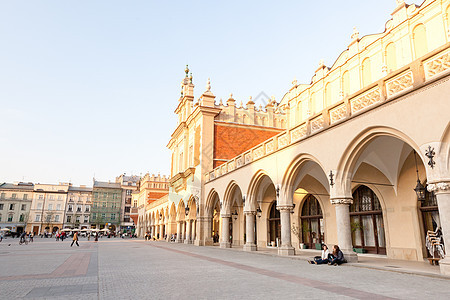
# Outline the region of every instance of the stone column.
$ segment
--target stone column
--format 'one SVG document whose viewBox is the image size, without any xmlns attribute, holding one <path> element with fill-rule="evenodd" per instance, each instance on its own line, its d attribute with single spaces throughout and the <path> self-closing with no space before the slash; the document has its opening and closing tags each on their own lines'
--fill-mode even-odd
<svg viewBox="0 0 450 300">
<path fill-rule="evenodd" d="M 181 231 L 182 229 L 181 236 L 181 242 L 185 242 L 184 241 L 186 237 L 186 222 L 184 221 L 182 221 L 181 226 Z"/>
<path fill-rule="evenodd" d="M 331 203 L 335 206 L 336 214 L 336 225 L 337 229 L 338 245 L 343 253 L 345 258 L 349 262 L 357 262 L 358 260 L 357 254 L 353 250 L 351 230 L 349 210 L 349 206 L 353 203 L 353 200 L 348 198 L 342 198 L 340 199 L 331 199 Z M 330 253 L 332 249 L 330 246 Z"/>
<path fill-rule="evenodd" d="M 445 253 L 446 255 L 444 259 L 439 261 L 440 269 L 441 274 L 450 275 L 450 183 L 446 182 L 440 182 L 433 184 L 428 184 L 427 187 L 428 191 L 435 193 L 438 205 L 439 214 L 443 238 L 443 242 L 445 246 Z"/>
<path fill-rule="evenodd" d="M 195 218 L 192 222 L 192 237 L 191 237 L 193 244 L 196 239 L 196 221 Z"/>
<path fill-rule="evenodd" d="M 181 229 L 182 231 L 181 225 L 181 221 L 177 221 L 177 234 L 176 241 L 177 243 L 181 243 L 182 242 Z"/>
<path fill-rule="evenodd" d="M 191 241 L 190 242 L 191 236 L 190 232 L 191 230 L 191 225 L 190 227 L 191 223 L 190 220 L 187 220 L 186 223 L 186 237 L 184 241 L 185 244 L 189 244 Z"/>
<path fill-rule="evenodd" d="M 295 251 L 291 244 L 291 223 L 290 219 L 291 211 L 293 207 L 291 206 L 281 206 L 277 207 L 280 212 L 281 234 L 281 247 L 278 248 L 278 255 L 286 256 L 291 255 L 295 255 Z"/>
<path fill-rule="evenodd" d="M 220 248 L 231 248 L 230 239 L 229 240 L 230 234 L 230 220 L 231 216 L 228 214 L 223 214 L 222 216 L 221 214 L 222 222 L 222 233 L 221 237 Z"/>
<path fill-rule="evenodd" d="M 255 242 L 255 214 L 257 214 L 253 211 L 246 211 L 248 212 L 244 212 L 246 217 L 246 242 L 244 246 L 244 251 L 256 251 L 257 249 Z"/>
</svg>

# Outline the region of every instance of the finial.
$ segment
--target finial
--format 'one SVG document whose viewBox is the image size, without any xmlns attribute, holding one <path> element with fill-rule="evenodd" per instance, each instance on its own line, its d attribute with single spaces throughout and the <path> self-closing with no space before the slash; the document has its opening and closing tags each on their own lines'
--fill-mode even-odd
<svg viewBox="0 0 450 300">
<path fill-rule="evenodd" d="M 187 64 L 185 70 L 186 77 L 188 77 L 189 69 Z"/>
<path fill-rule="evenodd" d="M 243 108 L 243 104 L 242 99 L 240 103 L 240 108 Z"/>
<path fill-rule="evenodd" d="M 396 0 L 397 7 L 398 6 L 399 6 L 403 4 L 404 4 L 404 0 Z"/>
<path fill-rule="evenodd" d="M 210 78 L 208 78 L 206 87 L 206 91 L 208 91 L 208 93 L 211 89 Z"/>
<path fill-rule="evenodd" d="M 233 94 L 231 93 L 230 92 L 229 99 L 233 99 Z"/>
<path fill-rule="evenodd" d="M 319 63 L 319 67 L 323 67 L 324 65 L 324 59 L 320 59 Z"/>
<path fill-rule="evenodd" d="M 297 80 L 295 77 L 294 80 L 293 79 L 292 83 L 295 87 L 297 84 Z"/>
<path fill-rule="evenodd" d="M 353 27 L 353 35 L 352 33 L 351 37 L 353 40 L 357 40 L 359 37 L 359 32 L 356 27 Z"/>
<path fill-rule="evenodd" d="M 191 84 L 193 83 L 193 79 L 192 72 L 190 74 L 189 80 Z"/>
<path fill-rule="evenodd" d="M 220 98 L 219 105 L 223 105 L 222 98 Z"/>
</svg>

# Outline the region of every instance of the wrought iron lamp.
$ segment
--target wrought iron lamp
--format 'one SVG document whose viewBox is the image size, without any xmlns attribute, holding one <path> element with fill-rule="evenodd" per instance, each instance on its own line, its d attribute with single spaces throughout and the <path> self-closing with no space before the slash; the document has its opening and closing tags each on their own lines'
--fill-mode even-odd
<svg viewBox="0 0 450 300">
<path fill-rule="evenodd" d="M 237 220 L 238 216 L 238 213 L 236 209 L 235 212 L 231 213 L 232 217 L 233 215 L 234 220 Z"/>
<path fill-rule="evenodd" d="M 190 206 L 186 206 L 185 211 L 186 216 L 188 216 L 190 208 L 188 207 Z"/>
<path fill-rule="evenodd" d="M 257 210 L 256 208 L 256 213 L 259 218 L 261 217 L 262 213 L 262 211 L 260 207 L 258 206 Z"/>
<path fill-rule="evenodd" d="M 416 152 L 414 151 L 415 164 L 417 177 L 417 183 L 415 188 L 414 189 L 414 190 L 416 193 L 418 201 L 422 202 L 425 201 L 426 197 L 426 191 L 425 187 L 421 184 L 419 177 L 418 168 L 417 163 Z"/>
</svg>

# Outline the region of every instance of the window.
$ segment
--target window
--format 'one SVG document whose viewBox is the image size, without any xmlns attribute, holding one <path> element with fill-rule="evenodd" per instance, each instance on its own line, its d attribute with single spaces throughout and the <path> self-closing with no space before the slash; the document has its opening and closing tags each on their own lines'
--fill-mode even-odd
<svg viewBox="0 0 450 300">
<path fill-rule="evenodd" d="M 61 215 L 56 215 L 55 218 L 55 222 L 59 222 L 60 216 Z"/>
<path fill-rule="evenodd" d="M 130 217 L 129 216 L 125 216 L 124 218 L 124 222 L 130 222 Z"/>
<path fill-rule="evenodd" d="M 105 219 L 106 218 L 106 214 L 104 213 L 101 214 L 102 219 Z"/>
<path fill-rule="evenodd" d="M 76 222 L 79 223 L 80 221 L 80 217 L 78 214 L 76 217 Z"/>
<path fill-rule="evenodd" d="M 116 200 L 114 199 L 118 199 L 118 194 L 116 193 L 113 194 L 113 199 Z"/>
<path fill-rule="evenodd" d="M 48 210 L 52 210 L 53 208 L 53 204 L 48 204 Z"/>
<path fill-rule="evenodd" d="M 102 202 L 102 207 L 107 207 L 107 202 Z"/>
<path fill-rule="evenodd" d="M 89 212 L 90 211 L 90 207 L 91 206 L 87 205 L 85 207 L 85 212 Z"/>
<path fill-rule="evenodd" d="M 136 201 L 135 199 L 133 202 L 133 207 L 135 207 L 136 208 L 138 203 L 137 199 Z"/>
<path fill-rule="evenodd" d="M 397 68 L 396 55 L 396 50 L 395 45 L 394 43 L 390 43 L 386 48 L 386 65 L 388 73 L 389 73 L 396 69 Z"/>
<path fill-rule="evenodd" d="M 39 200 L 43 200 L 44 199 L 43 195 L 39 195 L 38 198 Z"/>
<path fill-rule="evenodd" d="M 17 198 L 17 194 L 15 193 L 12 194 L 12 199 L 16 199 Z"/>
<path fill-rule="evenodd" d="M 24 216 L 22 213 L 19 217 L 19 222 L 24 222 Z"/>
<path fill-rule="evenodd" d="M 15 204 L 12 203 L 11 205 L 10 203 L 9 210 L 14 210 Z"/>
<path fill-rule="evenodd" d="M 132 194 L 132 190 L 126 190 L 126 195 L 129 196 Z"/>
<path fill-rule="evenodd" d="M 50 198 L 48 199 L 53 200 L 55 199 L 54 195 L 50 195 Z"/>
<path fill-rule="evenodd" d="M 312 249 L 316 248 L 317 243 L 321 244 L 324 240 L 324 236 L 323 215 L 321 207 L 319 202 L 313 195 L 309 194 L 306 198 L 302 205 L 301 212 L 300 220 L 302 236 L 302 242 L 307 245 Z"/>
<path fill-rule="evenodd" d="M 28 198 L 28 194 L 24 194 L 23 196 L 23 200 L 27 200 Z"/>
<path fill-rule="evenodd" d="M 61 204 L 57 204 L 56 210 L 61 210 Z"/>
<path fill-rule="evenodd" d="M 12 222 L 13 218 L 13 216 L 14 215 L 10 214 L 8 216 L 8 222 Z"/>
<path fill-rule="evenodd" d="M 67 220 L 66 218 L 67 221 L 66 222 L 70 223 L 72 218 L 72 216 L 67 216 Z"/>
<path fill-rule="evenodd" d="M 422 24 L 418 24 L 413 30 L 413 41 L 416 59 L 424 55 L 428 52 L 427 46 L 427 42 L 426 31 L 425 26 Z"/>
<path fill-rule="evenodd" d="M 2 215 L 0 213 L 0 221 L 2 221 Z"/>
<path fill-rule="evenodd" d="M 0 210 L 3 210 L 4 204 L 2 203 L 0 203 Z"/>
<path fill-rule="evenodd" d="M 3 199 L 7 198 L 6 197 L 6 194 L 5 193 L 1 193 L 1 194 L 0 198 Z"/>
<path fill-rule="evenodd" d="M 40 220 L 41 215 L 39 214 L 38 213 L 35 217 L 35 221 L 37 222 L 41 221 Z"/>
<path fill-rule="evenodd" d="M 93 219 L 96 219 L 97 218 L 97 214 L 95 213 L 92 214 Z"/>
<path fill-rule="evenodd" d="M 111 220 L 115 220 L 116 215 L 117 214 L 113 213 L 111 215 Z"/>
<path fill-rule="evenodd" d="M 70 204 L 68 206 L 68 210 L 70 213 L 73 209 L 73 206 L 74 205 Z"/>
<path fill-rule="evenodd" d="M 129 207 L 125 207 L 125 212 L 128 213 L 129 213 L 131 208 Z"/>
<path fill-rule="evenodd" d="M 58 200 L 63 200 L 63 196 L 62 195 L 58 195 Z"/>
<path fill-rule="evenodd" d="M 88 223 L 89 221 L 89 217 L 90 216 L 86 215 L 84 217 L 84 223 Z"/>
<path fill-rule="evenodd" d="M 77 212 L 81 212 L 82 208 L 82 206 L 81 205 L 77 205 Z"/>
<path fill-rule="evenodd" d="M 46 219 L 47 222 L 50 222 L 52 217 L 52 215 L 51 214 L 47 214 Z"/>
<path fill-rule="evenodd" d="M 22 204 L 21 206 L 21 210 L 24 211 L 26 210 L 26 204 Z"/>
<path fill-rule="evenodd" d="M 112 203 L 111 207 L 114 208 L 118 207 L 117 206 L 117 203 Z"/>
<path fill-rule="evenodd" d="M 38 203 L 37 205 L 37 209 L 42 209 L 42 207 L 43 203 Z"/>
</svg>

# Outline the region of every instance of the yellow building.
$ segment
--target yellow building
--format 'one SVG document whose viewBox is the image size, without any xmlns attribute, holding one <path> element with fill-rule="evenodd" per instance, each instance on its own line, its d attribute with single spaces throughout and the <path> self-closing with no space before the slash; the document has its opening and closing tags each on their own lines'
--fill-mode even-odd
<svg viewBox="0 0 450 300">
<path fill-rule="evenodd" d="M 450 104 L 448 99 L 450 68 L 450 1 L 425 0 L 421 5 L 409 5 L 400 0 L 383 32 L 361 37 L 355 28 L 348 46 L 330 67 L 320 62 L 309 83 L 300 84 L 295 81 L 279 103 L 271 100 L 265 108 L 256 110 L 251 99 L 245 107 L 236 107 L 232 95 L 226 102 L 217 104 L 209 83 L 199 99 L 194 102 L 192 77 L 187 74 L 182 83 L 182 93 L 175 111 L 180 118 L 168 146 L 172 153 L 172 169 L 167 206 L 162 217 L 158 217 L 158 206 L 150 209 L 150 222 L 159 223 L 164 219 L 170 235 L 176 230 L 178 242 L 193 242 L 197 245 L 214 244 L 219 236 L 221 248 L 242 245 L 247 252 L 267 247 L 277 247 L 279 255 L 290 255 L 304 247 L 317 247 L 320 243 L 339 244 L 348 261 L 357 261 L 357 252 L 368 252 L 394 259 L 423 260 L 430 255 L 425 242 L 429 231 L 443 232 L 441 245 L 450 245 L 450 128 L 449 118 Z M 450 257 L 440 261 L 441 273 L 450 274 Z M 237 145 L 243 146 L 228 152 L 223 149 Z"/>
</svg>

